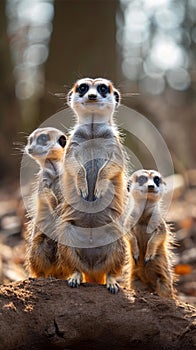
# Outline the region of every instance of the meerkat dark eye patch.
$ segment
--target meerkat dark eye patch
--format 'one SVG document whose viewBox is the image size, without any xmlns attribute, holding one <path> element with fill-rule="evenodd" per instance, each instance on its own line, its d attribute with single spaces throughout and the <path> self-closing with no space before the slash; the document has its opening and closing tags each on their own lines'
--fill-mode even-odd
<svg viewBox="0 0 196 350">
<path fill-rule="evenodd" d="M 42 145 L 43 146 L 47 144 L 47 143 L 50 139 L 49 135 L 47 134 L 43 134 L 39 135 L 37 139 L 37 143 L 38 145 Z"/>
<path fill-rule="evenodd" d="M 137 181 L 139 184 L 141 186 L 147 182 L 148 181 L 148 177 L 143 175 L 142 175 L 138 177 L 137 180 Z"/>
<path fill-rule="evenodd" d="M 110 93 L 110 87 L 105 84 L 101 84 L 97 86 L 97 90 L 99 94 L 103 97 L 106 97 L 107 93 Z"/>
<path fill-rule="evenodd" d="M 66 144 L 66 137 L 64 135 L 60 136 L 60 138 L 58 140 L 58 142 L 62 148 L 64 148 Z"/>
<path fill-rule="evenodd" d="M 155 176 L 153 179 L 153 180 L 157 187 L 158 186 L 159 186 L 161 182 L 161 178 L 159 176 Z"/>
<path fill-rule="evenodd" d="M 80 97 L 84 96 L 85 94 L 89 89 L 89 88 L 88 84 L 84 83 L 81 84 L 77 86 L 79 87 L 76 88 L 76 92 L 78 92 L 79 93 Z"/>
</svg>

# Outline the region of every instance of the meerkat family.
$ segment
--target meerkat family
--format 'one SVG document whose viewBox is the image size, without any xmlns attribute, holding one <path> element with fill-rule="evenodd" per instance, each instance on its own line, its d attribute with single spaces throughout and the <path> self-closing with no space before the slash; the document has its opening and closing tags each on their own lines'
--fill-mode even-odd
<svg viewBox="0 0 196 350">
<path fill-rule="evenodd" d="M 114 122 L 114 114 L 120 102 L 120 93 L 109 80 L 100 78 L 94 79 L 86 78 L 78 80 L 68 94 L 68 104 L 74 112 L 77 120 L 75 125 L 67 137 L 58 129 L 50 128 L 37 129 L 29 136 L 26 151 L 40 166 L 38 181 L 37 207 L 34 218 L 30 220 L 27 243 L 27 264 L 30 275 L 47 277 L 51 276 L 67 279 L 69 287 L 78 287 L 81 282 L 93 282 L 104 284 L 112 294 L 119 290 L 118 278 L 122 275 L 123 269 L 129 268 L 124 286 L 133 288 L 137 279 L 150 290 L 167 297 L 173 297 L 173 281 L 170 258 L 170 235 L 169 230 L 161 215 L 159 207 L 160 199 L 164 191 L 164 183 L 159 172 L 143 170 L 133 173 L 128 182 L 128 169 L 127 158 L 123 148 L 118 130 Z M 48 230 L 48 225 L 44 226 L 47 220 L 47 214 L 59 211 L 60 215 L 55 216 L 55 223 L 50 230 L 55 231 L 55 240 L 51 239 Z M 47 232 L 42 233 L 42 226 Z"/>
</svg>

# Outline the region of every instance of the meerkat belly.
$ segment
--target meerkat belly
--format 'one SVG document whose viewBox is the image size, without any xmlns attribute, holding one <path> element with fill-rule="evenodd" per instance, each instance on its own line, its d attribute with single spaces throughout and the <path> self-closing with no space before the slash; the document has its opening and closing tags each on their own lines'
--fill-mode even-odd
<svg viewBox="0 0 196 350">
<path fill-rule="evenodd" d="M 99 171 L 106 161 L 106 159 L 95 159 L 97 158 L 88 161 L 85 165 L 87 182 L 88 184 L 88 194 L 87 201 L 95 201 L 96 199 L 94 192 L 97 179 L 97 178 Z M 95 156 L 96 158 L 96 153 L 95 152 Z"/>
<path fill-rule="evenodd" d="M 100 265 L 100 269 L 106 259 L 107 255 L 107 250 L 106 248 L 101 246 L 102 247 L 91 248 L 87 248 L 77 249 L 77 252 L 84 265 L 85 265 L 87 270 L 94 270 L 94 269 L 98 270 Z"/>
<path fill-rule="evenodd" d="M 140 254 L 140 260 L 143 264 L 143 262 L 147 247 L 147 245 L 149 238 L 150 238 L 146 232 L 146 225 L 141 225 L 139 224 L 136 226 L 135 233 L 137 240 L 139 248 Z"/>
</svg>

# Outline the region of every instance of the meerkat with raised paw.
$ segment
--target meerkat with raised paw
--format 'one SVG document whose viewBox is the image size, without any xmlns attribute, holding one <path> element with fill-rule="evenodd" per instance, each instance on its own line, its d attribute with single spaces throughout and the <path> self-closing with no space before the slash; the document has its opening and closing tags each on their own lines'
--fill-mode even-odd
<svg viewBox="0 0 196 350">
<path fill-rule="evenodd" d="M 172 251 L 171 251 L 173 240 L 170 230 L 162 216 L 160 203 L 163 196 L 166 191 L 166 185 L 160 173 L 154 170 L 142 170 L 135 171 L 130 178 L 129 186 L 131 205 L 132 208 L 128 222 L 129 230 L 128 237 L 130 244 L 132 260 L 130 272 L 130 283 L 132 288 L 138 285 L 143 286 L 161 296 L 172 298 L 174 297 L 172 265 Z"/>
<path fill-rule="evenodd" d="M 124 208 L 126 181 L 126 159 L 117 129 L 113 119 L 114 113 L 120 102 L 120 93 L 109 80 L 101 78 L 93 79 L 85 78 L 76 82 L 68 95 L 68 104 L 74 112 L 77 118 L 76 124 L 69 138 L 64 165 L 64 171 L 62 177 L 62 181 L 64 189 L 65 200 L 62 204 L 62 216 L 59 223 L 59 230 L 63 236 L 73 238 L 71 257 L 74 261 L 73 269 L 67 283 L 72 287 L 76 287 L 81 283 L 83 275 L 85 281 L 101 283 L 105 282 L 107 287 L 111 293 L 116 293 L 119 288 L 116 278 L 121 272 L 127 256 L 127 243 L 123 236 L 123 229 L 120 221 Z M 67 266 L 67 246 L 59 248 L 59 266 Z M 74 245 L 74 236 L 84 243 L 82 247 L 78 244 Z"/>
<path fill-rule="evenodd" d="M 60 271 L 56 260 L 57 246 L 57 242 L 49 237 L 46 232 L 47 222 L 53 221 L 52 218 L 53 213 L 61 199 L 61 193 L 59 183 L 59 176 L 61 174 L 67 139 L 65 135 L 58 129 L 51 127 L 47 127 L 43 128 L 39 128 L 33 131 L 28 138 L 27 144 L 24 151 L 39 164 L 40 170 L 37 176 L 37 180 L 35 184 L 35 192 L 32 199 L 32 206 L 34 211 L 27 228 L 27 249 L 26 264 L 29 274 L 34 277 L 46 277 L 50 276 L 59 277 Z"/>
</svg>

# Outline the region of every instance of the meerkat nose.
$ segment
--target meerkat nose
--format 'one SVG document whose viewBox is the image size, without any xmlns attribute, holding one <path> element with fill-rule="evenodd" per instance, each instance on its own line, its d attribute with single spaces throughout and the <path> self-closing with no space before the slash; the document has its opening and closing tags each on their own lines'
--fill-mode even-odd
<svg viewBox="0 0 196 350">
<path fill-rule="evenodd" d="M 33 152 L 33 148 L 29 148 L 27 149 L 29 154 L 32 154 Z"/>
<path fill-rule="evenodd" d="M 153 185 L 148 185 L 148 190 L 154 190 L 155 186 Z"/>
<path fill-rule="evenodd" d="M 88 97 L 89 100 L 94 101 L 97 99 L 97 95 L 95 94 L 89 94 Z"/>
</svg>

